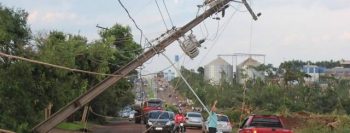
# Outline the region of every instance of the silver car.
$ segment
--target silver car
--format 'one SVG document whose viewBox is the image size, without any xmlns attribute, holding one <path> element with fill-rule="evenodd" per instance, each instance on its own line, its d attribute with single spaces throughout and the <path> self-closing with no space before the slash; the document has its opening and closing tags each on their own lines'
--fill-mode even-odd
<svg viewBox="0 0 350 133">
<path fill-rule="evenodd" d="M 175 123 L 175 113 L 171 111 L 165 111 L 169 113 L 170 119 L 173 126 Z"/>
<path fill-rule="evenodd" d="M 227 115 L 219 114 L 217 114 L 218 119 L 217 128 L 217 133 L 231 133 L 232 131 L 232 126 Z M 208 119 L 207 117 L 207 122 L 206 120 L 203 124 L 202 131 L 203 133 L 207 133 L 208 131 Z"/>
<path fill-rule="evenodd" d="M 201 128 L 203 123 L 203 119 L 201 113 L 195 112 L 187 112 L 185 117 L 186 117 L 185 127 L 196 127 Z"/>
</svg>

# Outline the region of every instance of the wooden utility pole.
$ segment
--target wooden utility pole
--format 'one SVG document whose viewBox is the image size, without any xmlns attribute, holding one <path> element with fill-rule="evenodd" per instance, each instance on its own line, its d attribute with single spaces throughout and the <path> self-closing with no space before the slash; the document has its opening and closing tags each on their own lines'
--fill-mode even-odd
<svg viewBox="0 0 350 133">
<path fill-rule="evenodd" d="M 129 63 L 113 73 L 114 74 L 119 76 L 108 77 L 101 82 L 91 88 L 86 92 L 77 98 L 72 101 L 64 107 L 62 108 L 46 120 L 42 122 L 33 128 L 33 132 L 42 133 L 46 133 L 48 132 L 57 125 L 78 110 L 88 103 L 93 99 L 103 92 L 109 87 L 116 83 L 119 80 L 151 58 L 165 49 L 169 45 L 182 36 L 187 32 L 193 28 L 208 17 L 224 8 L 231 0 L 215 0 L 216 4 L 202 14 L 197 17 L 185 25 L 169 35 L 169 36 L 162 40 L 156 45 L 152 47 L 147 51 L 140 55 L 135 59 Z"/>
<path fill-rule="evenodd" d="M 87 122 L 87 116 L 89 108 L 89 106 L 85 105 L 84 108 L 81 120 L 82 124 L 83 123 Z"/>
</svg>

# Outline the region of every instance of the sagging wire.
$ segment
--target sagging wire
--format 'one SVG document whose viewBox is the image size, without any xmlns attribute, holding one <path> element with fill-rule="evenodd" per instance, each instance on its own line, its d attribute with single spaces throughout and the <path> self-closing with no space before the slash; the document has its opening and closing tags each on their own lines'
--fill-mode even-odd
<svg viewBox="0 0 350 133">
<path fill-rule="evenodd" d="M 213 44 L 212 44 L 207 52 L 198 63 L 197 67 L 198 66 L 200 65 L 200 62 L 201 64 L 204 60 L 205 58 L 206 60 L 206 57 L 216 44 L 219 39 L 223 33 L 226 29 L 227 25 L 229 24 L 233 17 L 236 13 L 236 10 L 229 18 L 229 20 L 225 22 L 222 26 L 220 30 L 222 31 L 219 33 L 218 34 L 218 38 L 217 36 L 216 40 L 214 40 Z"/>
<path fill-rule="evenodd" d="M 166 55 L 162 52 L 161 54 L 165 57 L 170 64 L 171 64 L 178 74 L 189 88 L 191 91 L 195 96 L 200 103 L 207 112 L 209 115 L 210 113 L 210 112 L 199 97 L 198 96 L 190 85 L 181 73 L 181 72 L 175 65 L 167 55 Z"/>
<path fill-rule="evenodd" d="M 152 46 L 152 45 L 148 39 L 144 34 L 143 30 L 139 27 L 135 20 L 131 15 L 127 8 L 125 6 L 121 1 L 122 0 L 118 0 L 118 1 L 121 6 L 125 11 L 127 14 L 129 18 L 133 23 L 135 27 L 139 30 L 141 35 L 140 40 L 140 46 L 142 43 L 143 37 L 144 37 L 146 41 L 147 41 L 150 46 Z"/>
<path fill-rule="evenodd" d="M 24 61 L 36 64 L 38 64 L 51 67 L 61 69 L 70 71 L 74 72 L 78 72 L 83 73 L 95 75 L 107 76 L 116 77 L 120 77 L 123 75 L 119 75 L 111 74 L 101 73 L 89 71 L 83 70 L 72 68 L 67 67 L 58 65 L 52 64 L 45 62 L 34 60 L 22 57 L 6 54 L 2 52 L 0 52 L 0 56 L 6 57 L 10 59 L 15 59 Z"/>
</svg>

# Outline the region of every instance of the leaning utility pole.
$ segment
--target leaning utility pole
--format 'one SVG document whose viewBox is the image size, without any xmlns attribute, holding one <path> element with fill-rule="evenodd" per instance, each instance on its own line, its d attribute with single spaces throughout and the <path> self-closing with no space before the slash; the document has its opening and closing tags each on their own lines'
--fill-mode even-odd
<svg viewBox="0 0 350 133">
<path fill-rule="evenodd" d="M 214 5 L 209 9 L 202 14 L 191 21 L 187 24 L 170 34 L 169 36 L 162 40 L 156 45 L 152 47 L 148 50 L 129 63 L 113 73 L 115 75 L 120 75 L 118 76 L 114 76 L 108 77 L 96 85 L 91 88 L 86 92 L 62 108 L 46 120 L 42 122 L 33 128 L 33 132 L 42 133 L 46 133 L 48 132 L 57 125 L 78 110 L 88 103 L 93 99 L 106 90 L 106 89 L 114 84 L 133 70 L 140 66 L 145 62 L 155 55 L 161 52 L 169 45 L 182 36 L 187 32 L 193 28 L 208 17 L 215 13 L 220 11 L 220 10 L 224 9 L 231 0 L 216 0 Z M 246 0 L 242 0 L 243 3 Z"/>
</svg>

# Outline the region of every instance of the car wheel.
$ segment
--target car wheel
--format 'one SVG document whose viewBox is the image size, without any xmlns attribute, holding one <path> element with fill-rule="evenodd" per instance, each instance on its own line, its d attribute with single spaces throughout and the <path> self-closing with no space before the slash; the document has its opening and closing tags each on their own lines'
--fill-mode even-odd
<svg viewBox="0 0 350 133">
<path fill-rule="evenodd" d="M 146 124 L 147 124 L 147 120 L 143 119 L 143 123 Z"/>
</svg>

